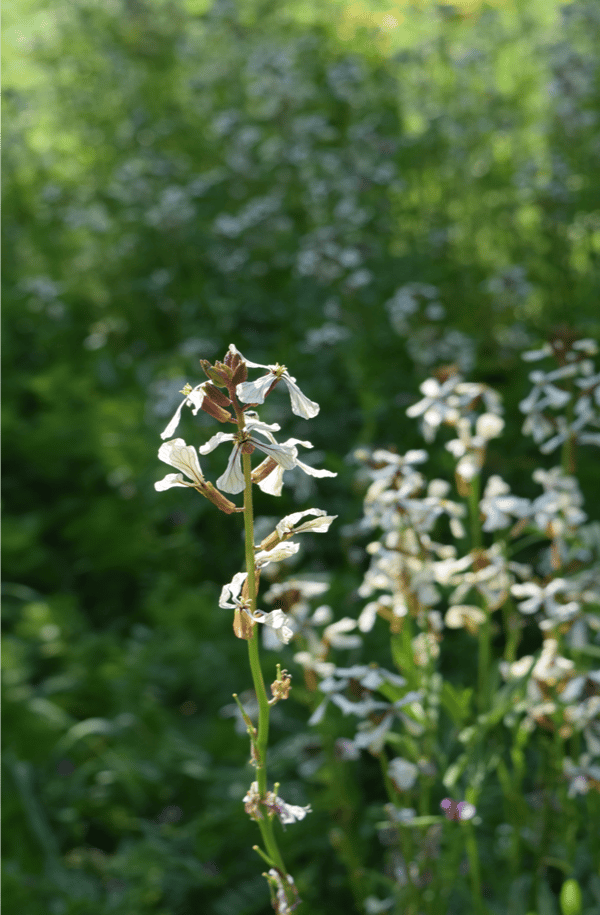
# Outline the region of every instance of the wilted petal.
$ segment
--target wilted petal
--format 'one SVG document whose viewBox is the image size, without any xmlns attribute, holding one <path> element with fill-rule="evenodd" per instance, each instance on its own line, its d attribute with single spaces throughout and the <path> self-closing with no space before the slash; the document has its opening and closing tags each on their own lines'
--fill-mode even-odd
<svg viewBox="0 0 600 915">
<path fill-rule="evenodd" d="M 279 544 L 269 551 L 258 551 L 255 555 L 255 564 L 260 568 L 269 564 L 272 562 L 281 561 L 297 553 L 299 549 L 299 544 L 292 541 L 287 541 Z"/>
<path fill-rule="evenodd" d="M 281 609 L 277 609 L 268 613 L 258 610 L 251 616 L 254 621 L 265 625 L 274 632 L 280 641 L 284 644 L 288 644 L 294 634 L 288 623 L 288 619 Z"/>
<path fill-rule="evenodd" d="M 281 538 L 287 534 L 309 531 L 318 532 L 326 532 L 329 528 L 332 522 L 337 516 L 328 516 L 325 510 L 313 509 L 309 509 L 304 511 L 293 513 L 283 518 L 276 526 L 276 530 Z M 297 527 L 294 527 L 298 521 L 307 515 L 314 515 L 319 516 L 312 520 L 303 523 Z"/>
<path fill-rule="evenodd" d="M 239 604 L 239 596 L 244 582 L 247 576 L 246 572 L 240 572 L 235 574 L 231 582 L 223 586 L 219 601 L 219 607 L 226 609 L 236 609 Z"/>
</svg>

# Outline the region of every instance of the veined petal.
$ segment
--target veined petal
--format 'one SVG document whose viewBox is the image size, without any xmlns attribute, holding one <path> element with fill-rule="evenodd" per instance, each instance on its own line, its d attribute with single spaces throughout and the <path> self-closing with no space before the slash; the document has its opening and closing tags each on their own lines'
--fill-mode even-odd
<svg viewBox="0 0 600 915">
<path fill-rule="evenodd" d="M 158 454 L 159 459 L 182 472 L 196 484 L 205 484 L 199 460 L 194 448 L 191 446 L 187 446 L 184 440 L 179 438 L 163 443 L 160 448 Z"/>
<path fill-rule="evenodd" d="M 226 493 L 235 494 L 242 492 L 245 487 L 245 481 L 241 461 L 241 446 L 236 442 L 229 458 L 226 470 L 217 480 L 217 487 Z"/>
<path fill-rule="evenodd" d="M 301 391 L 293 378 L 286 372 L 281 376 L 283 381 L 287 385 L 290 395 L 291 407 L 293 413 L 307 419 L 313 418 L 319 413 L 320 407 L 317 403 L 312 401 L 305 395 Z"/>
<path fill-rule="evenodd" d="M 198 449 L 200 454 L 207 454 L 213 451 L 220 443 L 227 441 L 234 441 L 234 433 L 229 433 L 219 432 L 214 435 L 202 446 Z"/>
<path fill-rule="evenodd" d="M 239 399 L 244 403 L 251 403 L 262 404 L 270 388 L 276 380 L 275 376 L 269 374 L 251 382 L 244 382 L 237 385 L 236 389 L 236 393 Z"/>
<path fill-rule="evenodd" d="M 290 446 L 275 444 L 267 444 L 251 436 L 250 440 L 256 447 L 271 457 L 285 470 L 289 470 L 296 466 L 297 462 L 297 450 L 294 446 Z"/>
</svg>

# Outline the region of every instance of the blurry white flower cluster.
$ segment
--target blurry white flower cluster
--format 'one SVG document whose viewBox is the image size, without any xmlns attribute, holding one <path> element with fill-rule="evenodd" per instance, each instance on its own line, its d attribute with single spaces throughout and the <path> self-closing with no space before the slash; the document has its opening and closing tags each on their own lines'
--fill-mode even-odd
<svg viewBox="0 0 600 915">
<path fill-rule="evenodd" d="M 592 357 L 597 355 L 598 347 L 592 339 L 570 340 L 557 338 L 551 343 L 546 343 L 542 348 L 524 353 L 523 358 L 529 362 L 552 361 L 555 365 L 545 370 L 537 369 L 530 373 L 529 378 L 533 386 L 527 397 L 521 401 L 520 408 L 526 417 L 523 427 L 524 434 L 531 435 L 543 454 L 551 453 L 560 446 L 572 443 L 600 445 L 600 425 L 600 374 L 595 365 Z"/>
<path fill-rule="evenodd" d="M 404 670 L 420 671 L 427 689 L 425 702 L 411 689 L 416 675 L 403 684 L 389 677 L 382 697 L 379 685 L 388 675 L 380 669 L 356 664 L 351 668 L 315 666 L 325 698 L 310 720 L 318 722 L 330 704 L 361 719 L 352 747 L 382 754 L 384 745 L 398 746 L 397 733 L 418 737 L 419 730 L 435 727 L 436 668 L 450 630 L 462 629 L 481 646 L 502 628 L 492 615 L 501 610 L 507 651 L 497 673 L 509 684 L 523 683 L 509 705 L 506 721 L 520 721 L 525 729 L 540 727 L 567 737 L 578 732 L 584 739 L 584 752 L 565 767 L 572 795 L 600 786 L 600 672 L 588 671 L 584 654 L 600 635 L 600 573 L 592 564 L 596 548 L 590 535 L 582 549 L 577 547 L 586 517 L 577 478 L 558 467 L 533 470 L 533 480 L 544 490 L 535 498 L 515 495 L 500 474 L 489 475 L 482 483 L 483 494 L 471 484 L 484 474 L 488 443 L 502 433 L 504 426 L 500 396 L 486 385 L 467 382 L 453 370 L 421 384 L 422 399 L 407 410 L 407 415 L 420 421 L 422 434 L 429 444 L 447 427 L 456 435 L 445 445 L 455 461 L 458 498 L 452 498 L 450 482 L 438 479 L 428 480 L 423 468 L 429 456 L 424 448 L 399 454 L 389 448 L 359 449 L 354 455 L 361 463 L 361 481 L 367 484 L 363 519 L 354 531 L 377 531 L 377 537 L 365 549 L 371 559 L 357 596 L 370 599 L 357 616 L 360 633 L 372 631 L 378 617 L 384 620 L 392 639 L 402 638 Z M 387 767 L 398 791 L 412 790 L 424 761 L 396 756 Z M 585 358 L 569 361 L 569 370 L 576 366 L 575 386 L 588 406 L 597 397 L 596 379 Z M 515 660 L 524 627 L 543 642 L 539 652 Z M 545 390 L 554 404 L 569 400 Z M 573 351 L 587 354 L 591 347 L 586 343 Z M 523 545 L 525 562 L 514 558 Z M 529 544 L 541 543 L 533 557 Z"/>
</svg>

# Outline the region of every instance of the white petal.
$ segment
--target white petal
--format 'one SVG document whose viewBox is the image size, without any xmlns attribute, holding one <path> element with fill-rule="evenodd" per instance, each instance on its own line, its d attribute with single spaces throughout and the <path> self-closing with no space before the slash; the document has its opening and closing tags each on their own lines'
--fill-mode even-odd
<svg viewBox="0 0 600 915">
<path fill-rule="evenodd" d="M 299 548 L 299 544 L 291 541 L 278 544 L 274 549 L 267 551 L 258 551 L 255 556 L 255 563 L 259 568 L 275 561 L 281 561 L 298 552 Z"/>
<path fill-rule="evenodd" d="M 170 437 L 179 425 L 182 410 L 188 399 L 184 398 L 167 426 L 161 434 L 161 438 L 166 439 Z"/>
<path fill-rule="evenodd" d="M 196 386 L 188 395 L 187 402 L 192 408 L 192 412 L 195 416 L 201 407 L 206 395 L 205 394 L 205 386 L 211 383 L 207 381 Z"/>
<path fill-rule="evenodd" d="M 290 824 L 303 819 L 311 809 L 310 805 L 303 807 L 288 804 L 279 797 L 276 797 L 276 804 L 277 814 L 283 824 Z"/>
<path fill-rule="evenodd" d="M 209 382 L 205 382 L 197 386 L 186 396 L 177 409 L 173 417 L 166 428 L 161 434 L 161 439 L 166 439 L 171 436 L 178 426 L 181 418 L 182 409 L 186 404 L 193 407 L 194 416 L 198 412 L 205 396 L 204 387 Z"/>
<path fill-rule="evenodd" d="M 223 586 L 219 601 L 219 607 L 233 609 L 237 607 L 236 601 L 238 600 L 244 582 L 247 576 L 246 572 L 240 572 L 235 574 L 231 582 Z"/>
<path fill-rule="evenodd" d="M 293 630 L 289 627 L 287 618 L 281 609 L 277 609 L 269 613 L 263 611 L 257 610 L 252 617 L 257 622 L 264 624 L 274 631 L 282 643 L 287 644 L 293 636 Z"/>
<path fill-rule="evenodd" d="M 234 433 L 229 433 L 219 432 L 214 435 L 202 446 L 198 449 L 200 454 L 207 454 L 213 451 L 220 443 L 227 441 L 234 441 Z"/>
<path fill-rule="evenodd" d="M 247 366 L 254 368 L 269 368 L 269 366 L 253 362 L 244 357 L 234 344 L 229 344 L 229 351 L 233 353 L 237 353 L 243 360 Z"/>
<path fill-rule="evenodd" d="M 244 403 L 251 403 L 260 404 L 264 403 L 266 395 L 276 379 L 274 375 L 269 374 L 251 382 L 244 382 L 237 385 L 236 389 L 236 393 L 239 399 Z"/>
<path fill-rule="evenodd" d="M 301 391 L 290 375 L 287 372 L 283 374 L 282 379 L 287 386 L 290 394 L 291 407 L 293 413 L 307 419 L 313 418 L 319 413 L 320 407 L 317 403 L 312 401 L 305 395 Z"/>
<path fill-rule="evenodd" d="M 199 460 L 194 448 L 191 446 L 187 446 L 184 440 L 179 438 L 163 443 L 160 448 L 158 454 L 159 459 L 181 471 L 190 479 L 194 482 L 202 484 L 204 480 Z"/>
<path fill-rule="evenodd" d="M 297 460 L 296 462 L 296 466 L 300 467 L 304 472 L 311 476 L 316 477 L 336 477 L 338 472 L 333 472 L 323 469 L 318 469 L 310 466 L 302 462 Z"/>
<path fill-rule="evenodd" d="M 177 487 L 189 488 L 192 484 L 185 482 L 182 474 L 171 474 L 166 475 L 162 480 L 156 482 L 154 485 L 155 490 L 160 491 L 164 491 L 170 488 Z"/>
<path fill-rule="evenodd" d="M 259 488 L 264 492 L 276 496 L 281 496 L 283 481 L 283 467 L 277 465 L 271 473 L 263 480 L 258 483 Z"/>
<path fill-rule="evenodd" d="M 274 443 L 276 443 L 275 438 L 270 434 L 274 431 L 280 431 L 281 426 L 277 423 L 268 424 L 258 419 L 258 415 L 252 411 L 248 411 L 245 415 L 248 416 L 245 429 L 251 433 L 255 431 L 259 431 L 267 438 Z"/>
<path fill-rule="evenodd" d="M 310 441 L 297 439 L 295 438 L 290 438 L 281 444 L 288 445 L 297 445 L 299 444 L 307 448 L 312 449 L 314 446 Z"/>
<path fill-rule="evenodd" d="M 293 469 L 296 465 L 297 461 L 297 450 L 294 446 L 290 446 L 275 444 L 270 444 L 264 443 L 257 439 L 251 436 L 251 442 L 259 449 L 274 459 L 285 470 Z"/>
<path fill-rule="evenodd" d="M 276 526 L 276 530 L 280 537 L 292 531 L 299 520 L 307 515 L 326 516 L 326 510 L 314 509 L 309 509 L 307 510 L 293 513 L 284 517 Z M 315 519 L 313 523 L 324 523 L 319 519 Z"/>
<path fill-rule="evenodd" d="M 217 480 L 217 486 L 224 492 L 235 494 L 242 492 L 245 487 L 245 482 L 241 460 L 241 446 L 236 443 L 229 458 L 226 470 Z"/>
</svg>

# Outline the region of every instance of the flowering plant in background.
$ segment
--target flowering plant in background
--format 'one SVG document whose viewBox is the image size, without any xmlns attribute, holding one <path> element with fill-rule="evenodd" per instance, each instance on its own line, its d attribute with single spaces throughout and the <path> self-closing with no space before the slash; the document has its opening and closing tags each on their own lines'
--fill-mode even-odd
<svg viewBox="0 0 600 915">
<path fill-rule="evenodd" d="M 367 483 L 363 519 L 353 531 L 379 531 L 366 550 L 371 560 L 356 596 L 367 600 L 355 619 L 344 617 L 335 623 L 329 606 L 309 607 L 328 586 L 306 581 L 277 582 L 264 597 L 284 609 L 302 649 L 294 655 L 315 698 L 309 724 L 320 732 L 323 743 L 339 715 L 348 735 L 337 741 L 325 768 L 336 818 L 353 820 L 344 795 L 348 767 L 365 752 L 378 760 L 387 801 L 376 827 L 386 851 L 383 874 L 370 872 L 356 860 L 361 828 L 337 840 L 359 911 L 440 915 L 459 910 L 480 914 L 510 911 L 508 900 L 489 899 L 490 867 L 506 866 L 517 886 L 525 859 L 531 874 L 518 889 L 534 909 L 546 891 L 549 861 L 560 861 L 569 887 L 591 864 L 579 856 L 574 803 L 585 803 L 588 821 L 600 822 L 600 583 L 593 529 L 588 530 L 574 464 L 575 446 L 600 444 L 592 429 L 598 425 L 598 376 L 592 361 L 593 341 L 573 339 L 572 346 L 552 344 L 567 371 L 532 374 L 533 390 L 520 406 L 529 412 L 525 432 L 532 431 L 546 454 L 562 443 L 564 466 L 532 471 L 533 483 L 544 491 L 529 497 L 515 494 L 499 473 L 485 473 L 492 449 L 498 449 L 505 425 L 500 395 L 486 385 L 469 382 L 452 366 L 421 384 L 422 398 L 406 411 L 418 422 L 429 447 L 447 430 L 451 433 L 444 447 L 453 459 L 455 494 L 449 480 L 426 477 L 427 450 L 361 449 L 356 453 Z M 371 660 L 366 648 L 375 629 L 388 632 L 393 671 Z M 467 909 L 451 897 L 459 871 L 468 878 Z M 486 836 L 496 822 L 499 803 L 506 810 L 494 846 Z M 546 418 L 547 409 L 568 408 L 575 419 Z M 545 358 L 553 349 L 546 347 L 524 359 Z M 569 391 L 561 391 L 565 378 L 573 383 Z"/>
<path fill-rule="evenodd" d="M 280 852 L 273 822 L 276 817 L 284 826 L 303 819 L 311 808 L 289 804 L 267 786 L 267 751 L 270 709 L 276 702 L 287 699 L 291 686 L 291 676 L 278 665 L 276 678 L 271 686 L 272 699 L 267 696 L 259 655 L 259 623 L 281 647 L 295 635 L 290 620 L 280 607 L 268 612 L 256 607 L 261 570 L 272 563 L 277 563 L 297 552 L 300 544 L 290 539 L 296 534 L 308 532 L 326 532 L 334 518 L 321 509 L 310 509 L 285 516 L 259 545 L 254 544 L 253 484 L 273 495 L 281 495 L 284 471 L 298 467 L 314 477 L 335 476 L 331 471 L 311 467 L 298 460 L 298 445 L 311 448 L 311 442 L 295 439 L 278 442 L 273 434 L 280 431 L 280 425 L 263 423 L 253 408 L 262 404 L 281 381 L 288 390 L 293 413 L 306 419 L 316 416 L 320 407 L 304 395 L 284 365 L 267 365 L 247 361 L 232 343 L 222 363 L 201 360 L 202 367 L 209 380 L 194 387 L 186 385 L 182 391 L 184 398 L 161 436 L 165 440 L 158 451 L 159 458 L 179 472 L 170 473 L 154 485 L 157 492 L 173 487 L 193 488 L 227 514 L 244 513 L 246 570 L 236 572 L 230 582 L 223 585 L 218 607 L 233 612 L 232 626 L 236 637 L 247 642 L 250 666 L 258 705 L 258 725 L 254 724 L 235 696 L 250 738 L 252 763 L 256 775 L 244 799 L 245 810 L 258 825 L 265 848 L 254 847 L 270 869 L 264 874 L 268 882 L 273 908 L 282 915 L 295 909 L 300 901 L 293 879 L 287 871 Z M 170 438 L 178 427 L 186 405 L 195 416 L 201 409 L 219 422 L 235 425 L 235 432 L 218 432 L 197 449 L 201 455 L 209 454 L 221 444 L 228 443 L 232 448 L 224 471 L 214 485 L 205 479 L 196 449 L 181 438 Z M 266 368 L 268 373 L 253 381 L 248 381 L 248 368 Z M 237 506 L 223 494 L 236 495 L 244 492 L 244 506 Z M 267 456 L 253 469 L 252 456 L 257 450 Z"/>
</svg>

